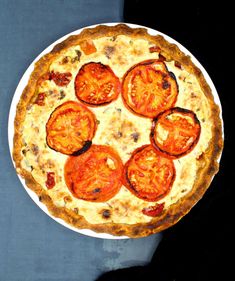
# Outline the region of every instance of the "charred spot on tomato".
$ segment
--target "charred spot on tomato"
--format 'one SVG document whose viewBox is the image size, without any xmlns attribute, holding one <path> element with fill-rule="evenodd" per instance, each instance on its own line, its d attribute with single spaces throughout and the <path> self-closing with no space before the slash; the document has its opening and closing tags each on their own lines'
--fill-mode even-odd
<svg viewBox="0 0 235 281">
<path fill-rule="evenodd" d="M 165 90 L 169 88 L 170 88 L 170 84 L 167 80 L 163 80 L 162 84 L 162 88 Z"/>
<path fill-rule="evenodd" d="M 94 188 L 92 192 L 95 194 L 96 193 L 98 193 L 102 190 L 99 188 L 95 188 L 95 190 Z"/>
<path fill-rule="evenodd" d="M 71 182 L 69 187 L 72 192 L 74 192 L 74 186 L 75 186 L 74 182 Z M 69 178 L 72 174 L 72 172 L 67 172 L 67 176 L 69 176 Z"/>
<path fill-rule="evenodd" d="M 73 156 L 78 156 L 82 154 L 88 150 L 91 146 L 92 145 L 92 141 L 88 141 L 90 140 L 84 142 L 84 146 L 79 150 L 71 154 Z"/>
</svg>

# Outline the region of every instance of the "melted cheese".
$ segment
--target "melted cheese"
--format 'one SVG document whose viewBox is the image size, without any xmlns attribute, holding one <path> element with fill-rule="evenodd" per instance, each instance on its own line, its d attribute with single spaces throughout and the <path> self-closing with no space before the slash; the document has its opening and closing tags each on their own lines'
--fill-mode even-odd
<svg viewBox="0 0 235 281">
<path fill-rule="evenodd" d="M 137 198 L 123 186 L 118 194 L 108 201 L 103 203 L 88 202 L 74 198 L 66 186 L 64 179 L 64 166 L 67 156 L 50 149 L 46 144 L 46 136 L 45 125 L 52 111 L 58 106 L 68 100 L 77 100 L 74 91 L 74 79 L 81 66 L 92 61 L 109 65 L 120 80 L 129 68 L 142 61 L 153 58 L 158 58 L 158 53 L 149 53 L 150 42 L 140 39 L 131 39 L 126 36 L 118 36 L 115 41 L 111 38 L 100 38 L 94 41 L 97 51 L 87 56 L 82 53 L 80 61 L 76 61 L 76 54 L 80 50 L 79 46 L 69 48 L 51 64 L 50 69 L 59 72 L 72 72 L 72 81 L 65 87 L 56 86 L 53 81 L 45 81 L 39 90 L 48 94 L 44 106 L 33 105 L 28 109 L 23 128 L 23 140 L 25 145 L 22 150 L 24 155 L 22 162 L 22 167 L 31 172 L 36 181 L 46 189 L 45 185 L 47 172 L 54 172 L 56 184 L 54 188 L 47 191 L 57 206 L 65 206 L 69 209 L 78 211 L 89 223 L 97 223 L 108 222 L 132 224 L 151 221 L 151 217 L 143 215 L 142 209 L 154 204 Z M 176 177 L 170 193 L 158 202 L 165 202 L 165 208 L 176 202 L 192 188 L 197 170 L 197 165 L 195 158 L 205 151 L 211 136 L 210 109 L 196 79 L 185 70 L 175 67 L 173 62 L 166 62 L 167 68 L 176 75 L 179 88 L 179 93 L 176 106 L 189 109 L 195 112 L 201 124 L 201 135 L 198 143 L 192 152 L 181 158 L 174 160 L 176 171 Z M 94 144 L 110 145 L 117 150 L 124 163 L 128 160 L 132 152 L 138 147 L 150 143 L 149 136 L 151 125 L 151 119 L 139 117 L 129 112 L 124 105 L 120 96 L 117 100 L 108 105 L 90 109 L 94 112 L 99 123 L 96 134 L 93 140 Z M 109 210 L 111 215 L 106 219 L 102 216 L 103 210 Z M 161 139 L 167 137 L 162 132 Z M 67 63 L 62 62 L 66 56 Z"/>
</svg>

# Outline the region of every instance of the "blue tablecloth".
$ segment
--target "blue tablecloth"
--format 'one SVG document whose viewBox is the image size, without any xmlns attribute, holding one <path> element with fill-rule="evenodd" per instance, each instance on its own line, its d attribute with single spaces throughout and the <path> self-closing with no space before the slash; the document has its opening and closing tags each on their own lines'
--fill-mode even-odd
<svg viewBox="0 0 235 281">
<path fill-rule="evenodd" d="M 150 237 L 139 239 L 115 240 L 106 240 L 84 236 L 70 230 L 55 222 L 40 210 L 28 196 L 18 179 L 11 161 L 8 146 L 7 132 L 8 114 L 12 97 L 22 75 L 30 63 L 43 49 L 62 36 L 70 32 L 85 26 L 97 23 L 122 21 L 123 2 L 115 0 L 72 0 L 68 1 L 62 0 L 20 0 L 0 0 L 0 132 L 0 275 L 0 281 L 7 281 L 20 280 L 27 281 L 31 280 L 62 281 L 92 281 L 101 273 L 112 269 L 148 263 L 159 242 L 159 235 L 154 235 Z"/>
</svg>

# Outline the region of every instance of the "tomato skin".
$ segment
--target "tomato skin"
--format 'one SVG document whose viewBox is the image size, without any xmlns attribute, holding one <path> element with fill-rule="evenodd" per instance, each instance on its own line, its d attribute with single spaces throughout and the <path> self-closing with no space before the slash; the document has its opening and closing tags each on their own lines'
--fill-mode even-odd
<svg viewBox="0 0 235 281">
<path fill-rule="evenodd" d="M 82 66 L 79 71 L 75 79 L 75 92 L 78 99 L 82 102 L 89 106 L 101 106 L 110 103 L 114 100 L 116 100 L 118 96 L 121 91 L 121 84 L 118 77 L 114 73 L 111 68 L 107 65 L 101 63 L 91 62 Z"/>
<path fill-rule="evenodd" d="M 65 164 L 64 171 L 64 176 L 67 187 L 76 198 L 88 201 L 97 202 L 104 202 L 112 198 L 118 192 L 122 185 L 123 167 L 121 159 L 115 150 L 108 146 L 100 145 L 92 145 L 85 153 L 79 156 L 70 156 L 67 160 Z"/>
<path fill-rule="evenodd" d="M 97 50 L 92 40 L 85 40 L 81 42 L 80 45 L 82 51 L 87 55 L 89 55 L 96 52 Z"/>
<path fill-rule="evenodd" d="M 143 117 L 152 118 L 156 117 L 159 113 L 169 108 L 173 107 L 177 99 L 178 93 L 178 85 L 176 80 L 174 76 L 168 70 L 164 62 L 160 60 L 147 60 L 135 65 L 129 69 L 126 73 L 123 78 L 122 89 L 122 95 L 123 101 L 127 108 L 136 114 Z"/>
<path fill-rule="evenodd" d="M 166 110 L 161 113 L 153 120 L 152 127 L 150 135 L 150 139 L 151 143 L 156 150 L 162 155 L 170 159 L 174 159 L 179 158 L 191 152 L 196 145 L 198 141 L 200 136 L 201 128 L 200 123 L 196 115 L 193 111 L 177 107 Z M 167 133 L 167 137 L 161 144 L 158 140 L 159 134 L 158 130 L 158 126 L 161 126 Z M 176 121 L 169 119 L 172 115 L 174 119 L 174 115 L 178 116 Z M 187 117 L 191 121 L 191 125 L 188 120 L 187 122 Z"/>
<path fill-rule="evenodd" d="M 124 175 L 123 184 L 136 196 L 143 200 L 151 202 L 155 202 L 164 197 L 168 194 L 172 186 L 175 179 L 175 169 L 174 164 L 172 160 L 161 156 L 156 151 L 151 145 L 144 145 L 133 152 L 130 159 L 126 163 L 124 167 Z"/>
<path fill-rule="evenodd" d="M 153 205 L 155 206 L 151 206 L 143 209 L 142 212 L 145 215 L 153 217 L 159 216 L 163 211 L 165 203 L 163 202 L 164 203 Z"/>
<path fill-rule="evenodd" d="M 69 155 L 77 155 L 82 153 L 90 147 L 92 139 L 94 136 L 97 128 L 97 124 L 95 116 L 87 107 L 83 105 L 73 101 L 69 101 L 62 104 L 55 109 L 51 114 L 47 122 L 46 127 L 46 140 L 49 147 L 61 153 Z"/>
<path fill-rule="evenodd" d="M 35 104 L 39 105 L 40 106 L 44 106 L 45 104 L 46 93 L 42 92 L 43 93 L 39 93 L 37 96 L 36 101 L 35 99 Z"/>
<path fill-rule="evenodd" d="M 50 79 L 48 80 L 53 80 L 56 85 L 60 86 L 64 87 L 62 86 L 66 86 L 70 83 L 72 76 L 72 74 L 68 72 L 64 73 L 61 73 L 52 71 L 50 74 Z"/>
<path fill-rule="evenodd" d="M 55 173 L 53 172 L 48 172 L 47 175 L 47 179 L 45 183 L 47 188 L 50 189 L 52 189 L 55 185 Z"/>
</svg>

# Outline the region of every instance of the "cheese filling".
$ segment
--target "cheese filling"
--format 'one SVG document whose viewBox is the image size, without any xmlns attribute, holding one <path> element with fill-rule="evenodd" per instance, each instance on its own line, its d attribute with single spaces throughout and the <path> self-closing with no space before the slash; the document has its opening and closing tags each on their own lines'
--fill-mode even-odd
<svg viewBox="0 0 235 281">
<path fill-rule="evenodd" d="M 46 143 L 46 136 L 45 125 L 52 111 L 58 106 L 66 101 L 73 100 L 78 102 L 74 90 L 74 80 L 78 71 L 87 62 L 100 62 L 111 67 L 114 73 L 121 79 L 128 69 L 139 62 L 150 59 L 158 58 L 158 52 L 149 53 L 149 48 L 153 45 L 144 39 L 131 39 L 123 34 L 115 38 L 109 37 L 97 39 L 93 41 L 97 51 L 89 55 L 84 55 L 79 46 L 71 47 L 63 52 L 51 65 L 50 70 L 57 72 L 68 72 L 72 73 L 72 79 L 66 87 L 58 87 L 53 81 L 46 80 L 41 85 L 39 91 L 46 93 L 45 106 L 33 104 L 28 108 L 22 131 L 24 146 L 22 150 L 22 167 L 31 172 L 36 181 L 47 190 L 45 183 L 48 172 L 55 172 L 55 187 L 47 191 L 55 205 L 59 207 L 65 207 L 85 217 L 88 222 L 94 224 L 108 222 L 133 224 L 147 222 L 152 219 L 142 213 L 143 208 L 154 205 L 154 203 L 144 201 L 133 195 L 128 189 L 123 186 L 118 194 L 108 201 L 103 203 L 97 203 L 85 201 L 75 198 L 67 188 L 64 179 L 64 165 L 68 156 L 64 155 L 49 148 Z M 184 69 L 176 68 L 173 62 L 166 62 L 168 70 L 174 72 L 179 88 L 179 94 L 175 106 L 189 109 L 195 112 L 201 124 L 201 135 L 196 147 L 187 155 L 174 161 L 176 176 L 172 189 L 167 196 L 158 201 L 158 203 L 165 202 L 166 208 L 175 203 L 192 189 L 197 171 L 197 164 L 196 157 L 206 150 L 212 135 L 211 131 L 210 108 L 196 78 Z M 137 148 L 150 143 L 151 119 L 137 116 L 130 112 L 124 105 L 120 94 L 117 100 L 105 106 L 95 107 L 89 107 L 94 113 L 97 119 L 98 125 L 95 136 L 92 141 L 93 144 L 108 145 L 116 149 L 124 163 L 129 159 L 133 151 Z M 163 129 L 158 139 L 163 142 L 167 137 L 167 133 Z M 106 164 L 112 167 L 113 163 L 108 159 Z"/>
</svg>

